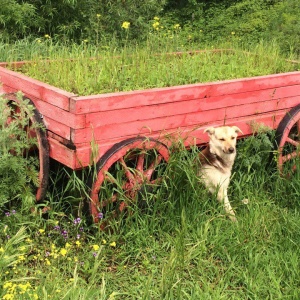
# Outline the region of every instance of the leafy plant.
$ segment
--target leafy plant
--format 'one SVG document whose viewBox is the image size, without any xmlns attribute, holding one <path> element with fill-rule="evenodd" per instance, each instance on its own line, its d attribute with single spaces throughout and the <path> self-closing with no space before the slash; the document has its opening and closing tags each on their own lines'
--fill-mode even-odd
<svg viewBox="0 0 300 300">
<path fill-rule="evenodd" d="M 31 33 L 30 29 L 35 27 L 35 30 L 38 30 L 37 15 L 35 6 L 25 1 L 9 0 L 0 0 L 0 5 L 1 9 L 0 14 L 0 38 L 5 39 L 16 39 L 22 37 Z"/>
<path fill-rule="evenodd" d="M 33 108 L 27 101 L 23 99 L 21 94 L 18 94 L 18 102 L 12 102 L 3 97 L 0 97 L 0 182 L 0 208 L 6 203 L 16 199 L 21 200 L 24 205 L 32 204 L 34 200 L 34 195 L 29 183 L 33 183 L 35 187 L 38 183 L 38 174 L 36 170 L 37 164 L 38 163 L 36 157 L 29 155 L 30 150 L 36 146 L 36 139 L 28 135 L 29 128 L 34 129 L 36 125 L 31 123 L 30 118 L 32 114 Z"/>
</svg>

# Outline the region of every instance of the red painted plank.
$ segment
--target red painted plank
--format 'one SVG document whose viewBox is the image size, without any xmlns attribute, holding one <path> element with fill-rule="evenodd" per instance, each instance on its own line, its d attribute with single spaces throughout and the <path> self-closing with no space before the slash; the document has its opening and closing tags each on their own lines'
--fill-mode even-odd
<svg viewBox="0 0 300 300">
<path fill-rule="evenodd" d="M 33 101 L 40 113 L 46 118 L 48 118 L 72 128 L 84 128 L 85 126 L 85 115 L 76 115 L 69 112 L 61 109 L 46 102 L 36 99 L 33 100 Z M 53 131 L 55 130 L 50 127 L 48 127 L 48 129 Z"/>
<path fill-rule="evenodd" d="M 49 144 L 50 148 L 50 157 L 67 166 L 73 169 L 75 169 L 76 165 L 76 151 L 68 148 L 67 147 L 51 137 L 48 137 Z"/>
<path fill-rule="evenodd" d="M 113 111 L 103 111 L 95 113 L 86 114 L 86 119 L 87 127 L 93 126 L 94 128 L 111 124 L 124 123 L 140 120 L 144 120 L 184 114 L 188 114 L 216 109 L 224 107 L 228 109 L 239 104 L 247 104 L 259 102 L 267 106 L 266 101 L 270 101 L 279 100 L 285 97 L 292 97 L 296 95 L 300 95 L 300 85 L 295 85 L 293 86 L 281 87 L 274 89 L 270 89 L 240 93 L 232 95 L 227 95 L 208 98 L 191 100 L 171 103 L 165 103 L 158 105 L 141 106 L 133 108 L 121 109 Z"/>
<path fill-rule="evenodd" d="M 70 127 L 66 125 L 51 119 L 48 117 L 43 117 L 43 120 L 46 127 L 48 131 L 50 131 L 65 139 L 70 140 Z"/>
<path fill-rule="evenodd" d="M 96 127 L 91 126 L 83 129 L 71 130 L 71 138 L 74 143 L 79 143 L 90 142 L 94 137 L 97 142 L 98 141 L 124 136 L 123 137 L 142 134 L 150 134 L 154 132 L 163 131 L 167 132 L 172 129 L 177 128 L 183 128 L 189 126 L 200 126 L 204 124 L 209 124 L 215 122 L 220 122 L 227 120 L 248 116 L 252 117 L 254 119 L 261 113 L 272 112 L 276 113 L 277 110 L 290 108 L 300 103 L 300 96 L 285 98 L 278 101 L 276 99 L 265 102 L 259 102 L 242 105 L 238 105 L 227 109 L 226 105 L 221 108 L 204 112 L 200 112 L 178 115 L 169 115 L 165 117 L 145 120 L 136 120 L 126 123 L 113 124 Z"/>
<path fill-rule="evenodd" d="M 70 111 L 77 114 L 96 112 L 141 106 L 148 105 L 153 105 L 157 104 L 195 99 L 207 98 L 217 96 L 230 95 L 238 93 L 266 89 L 273 89 L 283 86 L 296 85 L 300 85 L 300 72 L 290 72 L 287 73 L 231 80 L 200 84 L 195 84 L 145 90 L 141 91 L 123 92 L 96 95 L 79 97 L 72 97 L 70 101 Z"/>
<path fill-rule="evenodd" d="M 54 87 L 50 85 L 29 77 L 19 73 L 0 67 L 0 81 L 4 85 L 9 87 L 15 91 L 21 91 L 29 97 L 31 96 L 42 100 L 69 112 L 70 98 L 76 96 L 75 94 L 67 92 L 58 88 Z"/>
</svg>

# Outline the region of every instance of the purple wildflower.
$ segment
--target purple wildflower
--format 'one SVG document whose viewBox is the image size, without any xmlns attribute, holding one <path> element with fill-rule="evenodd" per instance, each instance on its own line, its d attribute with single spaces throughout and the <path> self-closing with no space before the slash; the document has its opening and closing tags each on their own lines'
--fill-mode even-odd
<svg viewBox="0 0 300 300">
<path fill-rule="evenodd" d="M 77 234 L 77 239 L 80 239 L 81 235 L 79 234 Z"/>
<path fill-rule="evenodd" d="M 97 255 L 96 251 L 95 253 L 94 251 L 93 256 L 96 257 Z"/>
<path fill-rule="evenodd" d="M 61 232 L 62 236 L 66 239 L 68 238 L 68 232 L 66 230 L 62 230 Z"/>
<path fill-rule="evenodd" d="M 8 218 L 10 216 L 10 212 L 5 212 L 5 214 Z"/>
<path fill-rule="evenodd" d="M 81 219 L 79 217 L 77 218 L 73 221 L 75 225 L 80 223 L 81 221 Z"/>
<path fill-rule="evenodd" d="M 54 225 L 54 230 L 60 230 L 60 226 L 56 225 L 55 227 Z"/>
<path fill-rule="evenodd" d="M 99 214 L 98 212 L 98 217 L 99 219 L 103 219 L 103 213 L 101 211 Z"/>
<path fill-rule="evenodd" d="M 11 212 L 12 214 L 16 214 L 16 210 L 12 210 Z"/>
</svg>

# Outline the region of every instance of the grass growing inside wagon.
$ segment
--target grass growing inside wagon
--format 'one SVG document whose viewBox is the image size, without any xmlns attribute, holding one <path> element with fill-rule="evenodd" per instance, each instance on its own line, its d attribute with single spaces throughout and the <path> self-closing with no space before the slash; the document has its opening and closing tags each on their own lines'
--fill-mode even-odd
<svg viewBox="0 0 300 300">
<path fill-rule="evenodd" d="M 269 163 L 272 138 L 266 133 L 238 142 L 238 154 L 230 191 L 230 198 L 238 216 L 238 223 L 233 223 L 225 217 L 222 206 L 199 185 L 193 165 L 198 149 L 188 151 L 183 147 L 173 153 L 167 168 L 163 183 L 153 210 L 141 212 L 136 208 L 129 218 L 114 221 L 112 232 L 99 231 L 95 225 L 86 225 L 85 218 L 77 214 L 75 208 L 80 207 L 81 191 L 85 179 L 60 167 L 51 174 L 54 186 L 48 196 L 49 202 L 38 206 L 50 205 L 52 209 L 48 213 L 48 218 L 43 218 L 36 210 L 31 214 L 9 206 L 0 217 L 0 287 L 0 296 L 4 299 L 210 299 L 299 299 L 300 257 L 299 243 L 300 213 L 299 197 L 300 183 L 298 174 L 288 180 L 280 177 Z M 248 205 L 241 204 L 244 197 L 250 201 Z M 64 181 L 63 187 L 59 184 Z"/>
<path fill-rule="evenodd" d="M 34 62 L 26 64 L 18 70 L 26 75 L 73 93 L 81 95 L 87 95 L 114 92 L 138 90 L 159 87 L 167 87 L 180 85 L 256 76 L 299 70 L 299 64 L 289 62 L 281 56 L 275 44 L 268 45 L 261 43 L 252 49 L 250 53 L 241 49 L 218 51 L 210 49 L 192 55 L 188 54 L 176 55 L 169 54 L 175 49 L 170 46 L 157 55 L 157 47 L 148 46 L 128 47 L 121 49 L 112 48 L 100 51 L 96 49 L 87 47 L 60 48 L 56 47 L 54 51 L 50 51 L 48 56 L 49 60 L 41 60 L 40 56 L 31 56 Z"/>
</svg>

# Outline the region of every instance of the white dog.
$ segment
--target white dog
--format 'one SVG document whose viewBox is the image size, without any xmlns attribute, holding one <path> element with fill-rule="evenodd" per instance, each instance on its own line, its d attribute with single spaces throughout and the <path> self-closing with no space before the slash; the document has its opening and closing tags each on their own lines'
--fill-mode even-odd
<svg viewBox="0 0 300 300">
<path fill-rule="evenodd" d="M 208 133 L 210 139 L 208 145 L 199 155 L 201 166 L 199 175 L 204 183 L 211 193 L 217 192 L 217 198 L 219 202 L 224 202 L 225 210 L 231 220 L 236 221 L 235 214 L 231 206 L 227 195 L 227 191 L 230 181 L 232 167 L 236 156 L 236 143 L 238 134 L 243 132 L 236 126 L 229 127 L 229 126 L 216 127 L 218 128 L 211 127 L 207 128 L 204 132 Z"/>
</svg>

